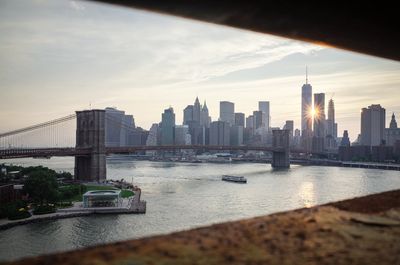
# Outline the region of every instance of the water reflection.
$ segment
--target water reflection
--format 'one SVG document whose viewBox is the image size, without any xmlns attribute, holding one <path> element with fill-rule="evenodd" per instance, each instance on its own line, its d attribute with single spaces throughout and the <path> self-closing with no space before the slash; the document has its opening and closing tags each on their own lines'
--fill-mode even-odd
<svg viewBox="0 0 400 265">
<path fill-rule="evenodd" d="M 30 255 L 48 253 L 115 241 L 177 231 L 214 223 L 261 215 L 304 207 L 311 207 L 315 205 L 392 189 L 400 188 L 399 172 L 349 168 L 291 166 L 290 170 L 278 171 L 272 170 L 269 164 L 187 164 L 139 161 L 119 161 L 107 161 L 107 175 L 109 179 L 126 179 L 141 187 L 143 192 L 142 198 L 147 201 L 147 211 L 145 215 L 94 216 L 59 220 L 54 222 L 38 223 L 14 228 L 0 232 L 0 260 L 8 260 Z M 57 170 L 65 168 L 73 169 L 73 158 L 53 158 L 44 160 L 36 159 L 17 160 L 13 162 L 28 165 L 42 164 Z M 222 174 L 243 175 L 248 179 L 248 184 L 237 184 L 220 181 Z"/>
<path fill-rule="evenodd" d="M 299 195 L 303 206 L 308 208 L 313 206 L 316 204 L 315 201 L 315 197 L 314 184 L 311 182 L 302 182 L 299 188 Z"/>
</svg>

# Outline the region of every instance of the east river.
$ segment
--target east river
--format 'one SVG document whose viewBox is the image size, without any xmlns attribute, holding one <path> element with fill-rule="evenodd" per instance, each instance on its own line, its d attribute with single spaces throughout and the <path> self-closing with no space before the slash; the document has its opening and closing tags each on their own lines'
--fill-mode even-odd
<svg viewBox="0 0 400 265">
<path fill-rule="evenodd" d="M 17 259 L 22 257 L 68 250 L 99 244 L 165 233 L 227 221 L 262 215 L 325 203 L 400 188 L 400 173 L 396 171 L 350 168 L 310 166 L 292 166 L 289 170 L 273 171 L 269 165 L 248 163 L 232 164 L 200 164 L 161 162 L 137 161 L 126 159 L 107 160 L 107 171 L 108 179 L 124 179 L 142 188 L 142 199 L 147 201 L 147 213 L 142 215 L 98 215 L 23 225 L 0 232 L 0 261 Z M 53 158 L 51 159 L 30 159 L 6 160 L 0 162 L 12 163 L 25 166 L 34 165 L 42 165 L 57 170 L 73 171 L 73 158 Z M 223 174 L 242 175 L 248 179 L 248 184 L 239 184 L 220 181 Z"/>
</svg>

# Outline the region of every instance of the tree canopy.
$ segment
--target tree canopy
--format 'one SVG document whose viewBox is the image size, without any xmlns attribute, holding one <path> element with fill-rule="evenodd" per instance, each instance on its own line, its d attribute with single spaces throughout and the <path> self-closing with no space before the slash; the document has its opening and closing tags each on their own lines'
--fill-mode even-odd
<svg viewBox="0 0 400 265">
<path fill-rule="evenodd" d="M 43 170 L 37 170 L 30 173 L 24 184 L 24 189 L 34 201 L 40 203 L 41 205 L 45 202 L 54 202 L 57 200 L 58 192 L 58 187 L 57 180 L 55 174 L 49 171 Z"/>
</svg>

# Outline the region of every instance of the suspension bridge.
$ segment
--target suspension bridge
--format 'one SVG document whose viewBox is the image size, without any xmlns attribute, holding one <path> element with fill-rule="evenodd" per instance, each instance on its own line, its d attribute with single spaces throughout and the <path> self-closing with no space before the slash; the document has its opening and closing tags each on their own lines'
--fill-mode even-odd
<svg viewBox="0 0 400 265">
<path fill-rule="evenodd" d="M 289 168 L 289 152 L 294 153 L 304 153 L 304 150 L 289 150 L 289 135 L 287 130 L 273 130 L 273 143 L 272 147 L 259 146 L 233 146 L 199 145 L 169 145 L 149 146 L 145 145 L 131 146 L 112 146 L 112 144 L 106 142 L 106 123 L 112 123 L 112 126 L 118 126 L 127 130 L 133 130 L 132 126 L 118 120 L 114 117 L 105 114 L 105 110 L 83 110 L 61 118 L 0 134 L 0 159 L 23 158 L 32 157 L 75 156 L 75 178 L 79 180 L 101 181 L 106 179 L 106 156 L 110 154 L 126 154 L 144 151 L 158 151 L 193 150 L 216 151 L 265 151 L 272 152 L 272 166 L 275 168 Z"/>
</svg>

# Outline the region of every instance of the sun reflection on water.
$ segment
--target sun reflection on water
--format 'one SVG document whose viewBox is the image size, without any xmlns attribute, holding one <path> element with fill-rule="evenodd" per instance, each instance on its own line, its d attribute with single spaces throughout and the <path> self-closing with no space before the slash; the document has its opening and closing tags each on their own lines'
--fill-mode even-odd
<svg viewBox="0 0 400 265">
<path fill-rule="evenodd" d="M 315 197 L 314 184 L 311 182 L 303 182 L 300 187 L 299 189 L 299 193 L 300 199 L 303 205 L 303 206 L 308 208 L 314 206 L 315 204 Z"/>
</svg>

